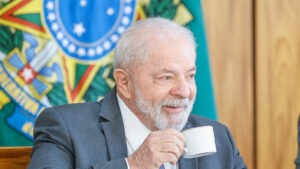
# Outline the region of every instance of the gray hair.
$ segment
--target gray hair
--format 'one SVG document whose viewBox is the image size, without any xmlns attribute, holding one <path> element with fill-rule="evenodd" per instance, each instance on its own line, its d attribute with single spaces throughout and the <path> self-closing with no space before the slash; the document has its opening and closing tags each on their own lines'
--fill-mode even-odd
<svg viewBox="0 0 300 169">
<path fill-rule="evenodd" d="M 144 61 L 149 53 L 149 49 L 150 45 L 155 43 L 154 40 L 159 41 L 169 38 L 175 39 L 181 36 L 185 37 L 191 44 L 196 51 L 196 45 L 195 40 L 193 34 L 190 30 L 171 21 L 167 19 L 157 17 L 155 18 L 149 18 L 134 22 L 123 34 L 117 44 L 115 49 L 115 53 L 113 63 L 114 69 L 125 69 L 129 70 L 135 66 L 135 64 Z"/>
</svg>

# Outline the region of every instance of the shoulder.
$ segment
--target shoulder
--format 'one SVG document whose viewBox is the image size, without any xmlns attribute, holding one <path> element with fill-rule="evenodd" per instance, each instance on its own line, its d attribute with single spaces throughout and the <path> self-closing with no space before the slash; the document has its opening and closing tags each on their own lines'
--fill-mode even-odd
<svg viewBox="0 0 300 169">
<path fill-rule="evenodd" d="M 101 107 L 101 103 L 95 102 L 85 102 L 87 103 L 70 104 L 58 106 L 53 107 L 45 109 L 38 117 L 35 124 L 34 137 L 37 138 L 40 134 L 45 133 L 61 143 L 71 142 L 71 138 L 73 139 L 77 139 L 81 137 L 80 134 L 88 131 L 92 132 L 100 128 L 99 117 L 99 112 Z"/>
<path fill-rule="evenodd" d="M 86 102 L 84 103 L 80 103 L 68 104 L 52 107 L 47 109 L 51 110 L 49 111 L 63 112 L 65 114 L 70 114 L 82 113 L 95 112 L 99 112 L 100 106 L 101 108 L 101 103 L 99 102 Z"/>
<path fill-rule="evenodd" d="M 49 108 L 47 108 L 43 111 L 41 113 L 38 117 L 37 122 L 41 121 L 54 119 L 56 121 L 62 120 L 65 122 L 74 122 L 85 121 L 89 121 L 92 119 L 97 119 L 101 107 L 101 103 L 97 102 L 85 102 L 87 103 L 82 103 L 70 104 L 62 105 Z"/>
</svg>

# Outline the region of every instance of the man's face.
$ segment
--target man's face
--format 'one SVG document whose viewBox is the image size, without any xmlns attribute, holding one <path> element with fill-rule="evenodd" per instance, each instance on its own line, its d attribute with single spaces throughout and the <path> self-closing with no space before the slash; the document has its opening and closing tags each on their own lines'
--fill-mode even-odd
<svg viewBox="0 0 300 169">
<path fill-rule="evenodd" d="M 151 48 L 151 51 L 145 62 L 138 64 L 133 71 L 133 82 L 135 91 L 134 92 L 136 102 L 136 106 L 141 114 L 147 119 L 146 123 L 155 128 L 160 129 L 173 128 L 181 130 L 184 126 L 192 109 L 196 93 L 196 87 L 194 77 L 196 72 L 195 61 L 195 53 L 193 48 L 189 41 L 188 41 L 183 37 L 176 40 L 166 40 L 162 42 L 155 42 Z"/>
</svg>

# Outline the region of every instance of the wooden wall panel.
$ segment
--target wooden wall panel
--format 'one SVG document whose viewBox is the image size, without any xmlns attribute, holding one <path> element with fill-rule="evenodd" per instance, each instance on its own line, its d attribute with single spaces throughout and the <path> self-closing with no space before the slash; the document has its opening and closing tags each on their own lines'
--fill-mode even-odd
<svg viewBox="0 0 300 169">
<path fill-rule="evenodd" d="M 268 168 L 275 169 L 295 169 L 294 161 L 297 154 L 297 118 L 300 113 L 300 0 L 256 0 L 256 58 L 256 71 L 257 85 L 256 89 L 257 121 L 257 169 L 264 169 Z"/>
<path fill-rule="evenodd" d="M 252 16 L 252 0 L 202 0 L 202 6 L 204 15 L 211 62 L 214 87 L 218 111 L 219 121 L 227 125 L 231 131 L 239 149 L 249 169 L 254 169 L 254 162 L 253 155 L 254 151 L 253 144 L 254 137 L 253 136 L 253 120 L 254 116 L 253 111 L 253 53 Z"/>
</svg>

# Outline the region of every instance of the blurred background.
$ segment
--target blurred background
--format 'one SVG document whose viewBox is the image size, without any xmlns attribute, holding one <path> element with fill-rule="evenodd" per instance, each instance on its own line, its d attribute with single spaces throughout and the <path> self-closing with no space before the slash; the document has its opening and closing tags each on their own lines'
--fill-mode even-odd
<svg viewBox="0 0 300 169">
<path fill-rule="evenodd" d="M 291 169 L 295 168 L 294 161 L 297 155 L 297 121 L 300 111 L 300 0 L 294 0 L 202 0 L 202 4 L 207 36 L 215 95 L 219 121 L 228 125 L 243 156 L 250 169 Z"/>
</svg>

